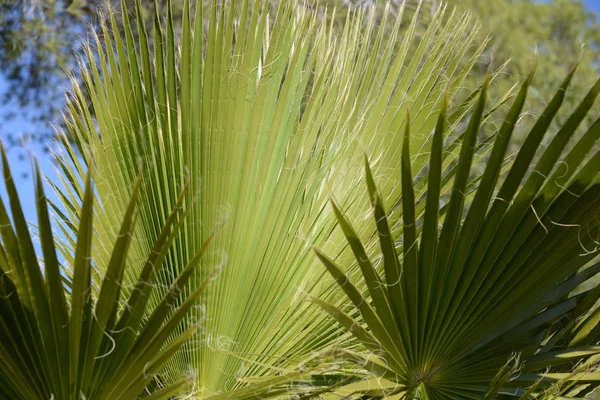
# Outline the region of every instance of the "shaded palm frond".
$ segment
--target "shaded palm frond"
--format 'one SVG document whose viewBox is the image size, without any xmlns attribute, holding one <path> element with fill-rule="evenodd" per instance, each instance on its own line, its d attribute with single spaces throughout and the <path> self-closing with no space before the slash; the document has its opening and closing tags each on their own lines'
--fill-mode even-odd
<svg viewBox="0 0 600 400">
<path fill-rule="evenodd" d="M 174 280 L 161 282 L 169 287 L 167 293 L 156 307 L 149 313 L 148 301 L 157 284 L 156 277 L 164 267 L 164 260 L 173 241 L 178 235 L 182 216 L 181 203 L 175 206 L 146 260 L 143 269 L 128 296 L 124 296 L 124 272 L 128 266 L 128 253 L 133 240 L 141 179 L 136 179 L 106 270 L 96 283 L 92 281 L 93 258 L 92 249 L 94 207 L 93 187 L 90 173 L 86 178 L 73 262 L 69 269 L 72 273 L 70 286 L 64 282 L 64 267 L 59 263 L 40 173 L 36 168 L 36 199 L 43 264 L 38 260 L 3 149 L 4 178 L 10 203 L 10 213 L 0 199 L 0 399 L 131 399 L 141 394 L 162 367 L 195 332 L 200 321 L 189 325 L 185 332 L 173 335 L 174 328 L 179 326 L 204 290 L 207 281 L 191 294 L 180 298 L 181 287 L 185 285 L 205 250 L 205 245 Z M 190 383 L 190 379 L 183 379 L 156 390 L 149 398 L 166 399 Z"/>
<path fill-rule="evenodd" d="M 417 134 L 407 124 L 402 149 L 402 170 L 400 176 L 387 178 L 402 183 L 401 212 L 395 215 L 386 211 L 381 193 L 367 161 L 365 169 L 380 251 L 370 258 L 359 235 L 338 205 L 332 202 L 333 210 L 352 250 L 367 289 L 363 292 L 334 260 L 317 248 L 316 254 L 358 311 L 356 316 L 323 300 L 314 301 L 349 331 L 378 362 L 362 357 L 362 364 L 375 376 L 394 383 L 386 392 L 405 398 L 447 399 L 452 398 L 487 399 L 505 396 L 528 399 L 532 394 L 554 396 L 574 390 L 589 393 L 600 385 L 600 375 L 595 367 L 598 360 L 598 311 L 588 312 L 600 296 L 597 288 L 574 295 L 573 290 L 600 272 L 600 264 L 586 266 L 600 253 L 600 171 L 600 152 L 596 149 L 600 138 L 600 119 L 569 147 L 569 140 L 594 103 L 600 91 L 600 81 L 596 83 L 545 149 L 540 149 L 540 144 L 560 106 L 574 71 L 570 73 L 531 130 L 513 162 L 503 175 L 504 158 L 511 135 L 522 111 L 533 74 L 533 70 L 521 86 L 494 141 L 481 178 L 473 191 L 468 190 L 477 137 L 486 108 L 486 82 L 472 111 L 460 148 L 460 153 L 448 203 L 440 207 L 440 190 L 442 186 L 443 140 L 448 113 L 440 113 L 429 156 L 429 173 L 424 211 L 417 211 L 410 141 Z"/>
</svg>

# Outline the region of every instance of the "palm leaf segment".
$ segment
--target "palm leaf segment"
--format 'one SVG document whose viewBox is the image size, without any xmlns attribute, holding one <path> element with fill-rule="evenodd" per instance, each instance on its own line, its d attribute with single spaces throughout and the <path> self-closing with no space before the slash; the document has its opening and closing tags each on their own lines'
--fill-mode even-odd
<svg viewBox="0 0 600 400">
<path fill-rule="evenodd" d="M 506 174 L 502 176 L 502 166 L 510 136 L 521 113 L 533 72 L 523 83 L 497 135 L 476 190 L 467 190 L 474 149 L 485 110 L 487 81 L 483 87 L 464 134 L 449 202 L 440 210 L 440 188 L 442 184 L 443 133 L 448 120 L 445 110 L 440 113 L 431 147 L 425 205 L 421 209 L 415 201 L 410 144 L 416 133 L 406 127 L 402 155 L 401 179 L 402 185 L 402 205 L 393 217 L 388 217 L 368 163 L 366 167 L 368 189 L 378 234 L 381 252 L 373 263 L 353 227 L 335 202 L 333 209 L 368 289 L 364 295 L 335 262 L 318 249 L 318 256 L 360 313 L 360 320 L 321 300 L 314 300 L 360 341 L 377 358 L 362 357 L 362 366 L 376 376 L 396 383 L 390 391 L 404 398 L 469 399 L 493 398 L 498 394 L 526 399 L 534 393 L 544 393 L 553 382 L 553 396 L 566 392 L 583 396 L 600 385 L 600 375 L 594 371 L 593 357 L 600 352 L 598 311 L 587 313 L 599 296 L 598 288 L 574 296 L 570 294 L 578 285 L 600 273 L 600 263 L 583 269 L 599 252 L 600 172 L 600 152 L 593 150 L 600 137 L 599 120 L 569 150 L 567 144 L 600 92 L 599 80 L 544 150 L 540 151 L 540 144 L 562 102 L 574 70 L 566 79 L 535 124 Z M 577 362 L 585 362 L 573 370 Z"/>
<path fill-rule="evenodd" d="M 172 337 L 173 329 L 178 326 L 204 289 L 204 284 L 174 307 L 179 298 L 180 287 L 185 285 L 205 248 L 200 251 L 192 262 L 172 281 L 167 294 L 146 320 L 142 318 L 147 312 L 149 297 L 169 248 L 177 234 L 182 212 L 180 203 L 169 217 L 145 262 L 132 294 L 125 299 L 122 294 L 123 277 L 135 222 L 140 180 L 136 182 L 106 271 L 99 283 L 97 295 L 93 294 L 91 249 L 93 228 L 93 188 L 89 175 L 86 180 L 70 285 L 64 282 L 64 266 L 59 264 L 39 170 L 36 170 L 36 194 L 39 223 L 39 233 L 44 259 L 43 268 L 36 257 L 34 248 L 3 149 L 4 176 L 13 220 L 0 199 L 0 352 L 0 399 L 132 399 L 138 396 L 168 360 L 196 330 L 197 324 L 190 326 L 183 334 Z M 167 399 L 189 382 L 183 380 L 155 391 L 147 399 Z"/>
<path fill-rule="evenodd" d="M 357 212 L 366 212 L 360 185 L 363 152 L 380 157 L 381 172 L 400 172 L 398 148 L 389 145 L 405 121 L 404 106 L 411 106 L 412 126 L 424 133 L 433 130 L 446 87 L 449 99 L 456 96 L 482 48 L 474 49 L 475 57 L 464 59 L 477 32 L 468 18 L 439 12 L 422 38 L 416 34 L 419 12 L 410 20 L 401 14 L 388 24 L 395 26 L 389 38 L 384 23 L 377 29 L 374 13 L 351 12 L 341 34 L 297 1 L 283 1 L 272 15 L 266 1 L 215 2 L 207 18 L 197 6 L 194 19 L 186 1 L 180 30 L 173 26 L 172 15 L 156 16 L 152 32 L 147 31 L 142 17 L 132 21 L 126 9 L 119 14 L 108 10 L 101 41 L 96 37 L 98 53 L 88 48 L 88 60 L 81 65 L 85 86 L 92 100 L 89 105 L 77 84 L 69 101 L 67 123 L 73 143 L 65 139 L 65 152 L 56 157 L 65 182 L 58 191 L 66 210 L 65 235 L 69 235 L 81 212 L 77 204 L 83 193 L 81 178 L 89 168 L 95 171 L 96 195 L 105 212 L 96 219 L 93 253 L 99 271 L 106 270 L 121 217 L 141 160 L 144 167 L 135 243 L 131 243 L 130 265 L 124 272 L 124 283 L 133 283 L 143 265 L 139 262 L 157 238 L 182 185 L 189 181 L 191 197 L 183 204 L 182 232 L 165 258 L 164 280 L 174 276 L 187 264 L 216 226 L 228 220 L 215 241 L 215 252 L 208 253 L 182 293 L 190 294 L 225 257 L 228 263 L 219 280 L 208 288 L 202 300 L 209 323 L 165 370 L 165 379 L 174 380 L 188 373 L 197 373 L 198 390 L 205 394 L 235 389 L 244 376 L 261 376 L 294 367 L 315 351 L 347 340 L 320 310 L 303 301 L 306 292 L 329 298 L 332 302 L 344 300 L 322 282 L 323 271 L 310 252 L 310 243 L 322 243 L 333 252 L 345 239 L 334 229 L 335 219 L 326 209 L 330 190 L 334 190 L 346 204 L 355 204 Z M 452 108 L 449 125 L 459 124 L 474 96 Z M 426 136 L 413 139 L 410 150 L 426 152 L 432 141 Z M 204 310 L 194 309 L 187 319 L 195 321 Z M 116 18 L 123 18 L 123 35 L 117 27 Z M 455 153 L 448 153 L 444 163 L 451 164 Z M 385 188 L 400 195 L 399 185 Z M 139 43 L 135 43 L 133 32 L 138 32 Z M 92 106 L 96 121 L 88 111 Z"/>
</svg>

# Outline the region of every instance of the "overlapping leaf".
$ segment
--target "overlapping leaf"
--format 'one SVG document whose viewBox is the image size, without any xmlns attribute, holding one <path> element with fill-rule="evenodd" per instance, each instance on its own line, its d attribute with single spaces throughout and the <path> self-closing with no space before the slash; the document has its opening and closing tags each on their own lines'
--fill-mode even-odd
<svg viewBox="0 0 600 400">
<path fill-rule="evenodd" d="M 148 300 L 156 281 L 155 277 L 164 267 L 164 259 L 173 240 L 179 233 L 176 225 L 181 218 L 180 204 L 174 209 L 146 261 L 144 271 L 136 283 L 136 290 L 129 297 L 123 297 L 123 276 L 128 264 L 128 251 L 132 242 L 141 179 L 136 179 L 106 271 L 100 280 L 97 295 L 92 290 L 92 270 L 95 266 L 91 253 L 93 230 L 94 200 L 91 176 L 87 175 L 72 267 L 73 274 L 70 288 L 63 284 L 63 266 L 59 264 L 40 173 L 36 169 L 36 194 L 43 265 L 38 261 L 5 155 L 2 148 L 4 178 L 10 203 L 10 214 L 0 199 L 1 239 L 0 254 L 0 398 L 9 400 L 58 399 L 131 399 L 138 396 L 168 360 L 198 328 L 194 323 L 186 332 L 170 340 L 174 330 L 204 290 L 204 286 L 185 298 L 172 314 L 160 313 L 161 307 L 171 309 L 175 300 L 204 252 L 206 245 L 172 283 L 172 291 L 163 300 L 147 322 L 140 319 L 147 310 Z M 187 378 L 152 393 L 152 399 L 166 399 L 190 382 Z"/>
<path fill-rule="evenodd" d="M 527 399 L 531 396 L 554 398 L 560 394 L 583 396 L 600 387 L 596 364 L 598 360 L 598 311 L 589 311 L 599 298 L 597 287 L 572 296 L 573 289 L 600 273 L 600 263 L 585 267 L 600 253 L 600 202 L 600 152 L 596 149 L 600 138 L 600 120 L 592 125 L 577 142 L 568 147 L 569 140 L 594 103 L 600 91 L 600 81 L 596 83 L 545 149 L 540 149 L 540 144 L 563 100 L 573 69 L 538 119 L 508 170 L 503 175 L 503 167 L 510 136 L 521 114 L 533 72 L 524 80 L 489 153 L 484 172 L 473 191 L 468 189 L 477 137 L 486 109 L 486 81 L 473 108 L 461 145 L 449 202 L 440 208 L 440 189 L 442 185 L 442 140 L 447 118 L 445 110 L 440 113 L 429 159 L 426 205 L 422 213 L 415 213 L 414 176 L 409 141 L 421 132 L 406 131 L 402 148 L 402 174 L 388 179 L 402 182 L 402 199 L 401 221 L 387 213 L 379 190 L 367 164 L 367 183 L 381 250 L 371 262 L 346 215 L 334 203 L 333 210 L 361 269 L 369 296 L 360 293 L 338 263 L 317 250 L 317 255 L 359 312 L 359 319 L 330 304 L 319 300 L 318 304 L 381 360 L 381 364 L 371 370 L 374 375 L 396 382 L 386 393 L 404 398 L 448 399 L 452 398 L 491 399 L 499 396 Z"/>
</svg>

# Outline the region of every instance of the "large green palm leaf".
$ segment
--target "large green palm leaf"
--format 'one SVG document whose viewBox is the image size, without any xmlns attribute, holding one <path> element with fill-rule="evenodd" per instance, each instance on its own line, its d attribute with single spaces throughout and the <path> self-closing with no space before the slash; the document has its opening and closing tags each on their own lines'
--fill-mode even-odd
<svg viewBox="0 0 600 400">
<path fill-rule="evenodd" d="M 324 274 L 309 251 L 312 242 L 332 251 L 343 251 L 343 235 L 334 230 L 335 220 L 326 207 L 331 190 L 343 205 L 363 214 L 366 195 L 360 188 L 362 154 L 378 159 L 376 175 L 389 177 L 400 172 L 400 153 L 395 143 L 406 121 L 404 108 L 410 108 L 413 130 L 424 134 L 412 138 L 410 151 L 427 153 L 431 145 L 431 132 L 444 97 L 456 99 L 476 58 L 463 59 L 477 30 L 466 16 L 451 15 L 444 24 L 441 9 L 423 38 L 414 34 L 419 12 L 410 22 L 398 15 L 391 38 L 374 24 L 373 16 L 351 11 L 341 34 L 325 24 L 297 1 L 283 1 L 274 14 L 269 14 L 267 2 L 245 1 L 240 4 L 215 2 L 207 19 L 198 6 L 193 19 L 189 4 L 185 5 L 180 38 L 175 37 L 172 16 L 156 16 L 152 49 L 141 18 L 131 21 L 127 10 L 108 12 L 101 40 L 94 36 L 99 53 L 89 47 L 87 61 L 82 63 L 82 74 L 92 102 L 89 106 L 77 84 L 69 100 L 67 122 L 70 139 L 57 159 L 64 183 L 57 186 L 66 212 L 65 234 L 68 239 L 81 213 L 78 202 L 83 193 L 81 178 L 90 169 L 94 170 L 97 197 L 104 211 L 98 218 L 93 250 L 99 277 L 105 273 L 118 225 L 140 163 L 144 174 L 136 241 L 131 246 L 132 267 L 124 272 L 124 282 L 132 282 L 142 265 L 134 266 L 150 248 L 184 184 L 189 181 L 191 197 L 183 206 L 186 212 L 181 233 L 165 260 L 166 266 L 160 280 L 176 275 L 218 225 L 227 222 L 215 241 L 215 251 L 208 253 L 183 293 L 190 293 L 216 265 L 226 264 L 220 279 L 208 289 L 191 321 L 205 314 L 207 324 L 164 374 L 168 380 L 185 375 L 197 376 L 198 390 L 205 393 L 234 389 L 242 377 L 278 372 L 298 366 L 311 352 L 348 341 L 323 314 L 303 301 L 307 292 L 337 302 L 345 300 L 322 279 Z M 459 123 L 476 97 L 472 95 L 453 106 L 444 136 Z M 401 187 L 389 179 L 385 182 L 390 208 L 400 197 Z M 452 166 L 458 154 L 450 151 L 444 155 L 444 166 Z M 123 18 L 124 35 L 115 28 L 115 18 Z M 419 171 L 427 166 L 424 157 L 414 162 Z M 452 181 L 453 167 L 443 176 L 447 185 Z M 137 30 L 140 42 L 134 43 L 132 31 Z M 370 229 L 366 220 L 357 230 Z"/>
<path fill-rule="evenodd" d="M 440 209 L 440 189 L 442 185 L 443 135 L 448 114 L 440 112 L 429 157 L 429 174 L 424 213 L 415 213 L 414 163 L 411 158 L 410 141 L 415 134 L 407 126 L 402 147 L 402 171 L 399 176 L 386 178 L 402 183 L 402 209 L 397 215 L 386 213 L 380 191 L 367 163 L 367 184 L 380 245 L 375 264 L 371 262 L 357 233 L 338 206 L 333 202 L 334 212 L 360 267 L 368 292 L 364 294 L 352 282 L 338 263 L 317 249 L 318 256 L 359 312 L 360 318 L 322 300 L 314 300 L 378 357 L 358 356 L 367 371 L 396 384 L 386 388 L 389 394 L 397 394 L 402 398 L 448 399 L 453 398 L 492 399 L 498 394 L 526 399 L 532 394 L 554 396 L 560 393 L 589 393 L 600 385 L 600 375 L 594 370 L 598 358 L 598 313 L 588 311 L 600 296 L 597 288 L 575 295 L 571 294 L 578 286 L 600 273 L 600 263 L 583 268 L 599 254 L 600 211 L 599 194 L 600 152 L 593 150 L 600 140 L 600 120 L 593 124 L 577 142 L 567 145 L 600 93 L 599 80 L 544 150 L 540 144 L 561 104 L 574 70 L 566 79 L 534 125 L 508 171 L 503 175 L 503 162 L 511 134 L 521 114 L 533 72 L 525 79 L 498 133 L 475 191 L 467 190 L 477 137 L 486 107 L 486 82 L 474 107 L 464 134 L 450 198 L 444 207 Z M 546 391 L 553 382 L 559 389 Z"/>
</svg>

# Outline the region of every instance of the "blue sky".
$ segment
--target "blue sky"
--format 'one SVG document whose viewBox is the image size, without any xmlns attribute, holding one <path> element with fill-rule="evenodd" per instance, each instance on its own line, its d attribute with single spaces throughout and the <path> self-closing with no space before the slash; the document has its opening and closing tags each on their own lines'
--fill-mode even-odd
<svg viewBox="0 0 600 400">
<path fill-rule="evenodd" d="M 600 0 L 585 0 L 584 2 L 587 4 L 590 9 L 596 12 L 600 12 Z"/>
<path fill-rule="evenodd" d="M 50 155 L 44 152 L 42 146 L 31 144 L 25 144 L 24 149 L 7 147 L 7 152 L 12 174 L 18 190 L 22 206 L 27 220 L 33 222 L 37 220 L 34 190 L 33 188 L 31 155 L 33 154 L 37 157 L 40 167 L 46 175 L 54 181 L 58 178 L 53 164 Z M 18 117 L 13 120 L 8 122 L 3 122 L 2 132 L 9 132 L 17 137 L 23 133 L 37 130 L 45 126 L 32 124 Z M 56 196 L 53 196 L 50 188 L 46 184 L 45 188 L 46 196 L 56 201 Z M 0 74 L 0 95 L 6 90 L 5 81 Z M 0 195 L 3 199 L 7 198 L 3 181 L 0 185 Z M 0 107 L 0 113 L 7 111 L 11 108 L 17 108 L 13 105 Z M 39 255 L 41 249 L 34 235 L 34 244 Z"/>
</svg>

